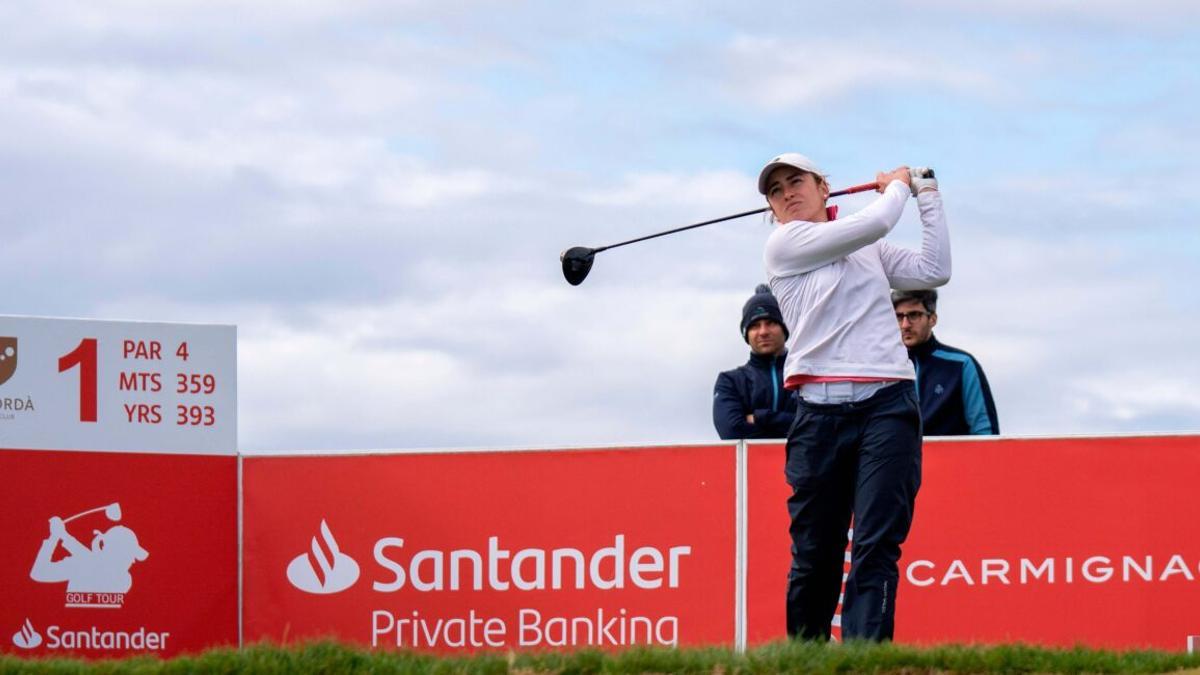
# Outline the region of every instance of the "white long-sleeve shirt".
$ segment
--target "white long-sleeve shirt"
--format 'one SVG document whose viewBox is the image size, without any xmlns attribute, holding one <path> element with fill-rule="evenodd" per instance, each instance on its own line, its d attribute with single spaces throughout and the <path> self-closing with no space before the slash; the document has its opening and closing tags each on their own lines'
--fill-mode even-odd
<svg viewBox="0 0 1200 675">
<path fill-rule="evenodd" d="M 919 252 L 882 241 L 899 220 L 911 189 L 901 181 L 893 181 L 875 201 L 855 214 L 829 222 L 794 221 L 778 226 L 767 239 L 764 256 L 769 285 L 778 302 L 790 333 L 785 371 L 789 389 L 808 381 L 915 379 L 915 372 L 902 343 L 890 298 L 890 289 L 913 290 L 943 286 L 950 278 L 951 268 L 949 236 L 939 192 L 930 190 L 917 196 L 922 226 L 922 244 Z"/>
</svg>

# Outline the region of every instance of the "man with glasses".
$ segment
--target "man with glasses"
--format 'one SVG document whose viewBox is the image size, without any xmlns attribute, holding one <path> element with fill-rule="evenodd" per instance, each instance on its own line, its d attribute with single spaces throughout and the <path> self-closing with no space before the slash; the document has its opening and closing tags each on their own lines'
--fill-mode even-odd
<svg viewBox="0 0 1200 675">
<path fill-rule="evenodd" d="M 999 435 L 997 414 L 987 379 L 977 360 L 966 351 L 940 343 L 932 332 L 937 323 L 936 307 L 938 295 L 937 290 L 917 290 L 913 291 L 893 291 L 891 297 L 903 342 L 915 367 L 924 436 L 970 435 Z"/>
</svg>

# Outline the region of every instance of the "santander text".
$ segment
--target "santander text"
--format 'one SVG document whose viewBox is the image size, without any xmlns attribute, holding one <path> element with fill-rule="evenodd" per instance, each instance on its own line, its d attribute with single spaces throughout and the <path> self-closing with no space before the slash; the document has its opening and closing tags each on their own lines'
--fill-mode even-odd
<svg viewBox="0 0 1200 675">
<path fill-rule="evenodd" d="M 134 650 L 161 651 L 166 649 L 169 632 L 154 632 L 142 627 L 134 631 L 112 630 L 102 630 L 94 626 L 87 630 L 72 630 L 53 625 L 47 628 L 47 649 L 84 650 Z"/>
<path fill-rule="evenodd" d="M 639 547 L 626 556 L 625 535 L 615 535 L 613 546 L 599 548 L 589 554 L 574 548 L 526 548 L 513 551 L 501 547 L 498 536 L 489 537 L 486 552 L 469 549 L 416 551 L 406 562 L 388 556 L 404 546 L 403 538 L 387 537 L 377 540 L 374 549 L 374 556 L 379 565 L 391 573 L 392 579 L 372 582 L 374 590 L 380 592 L 397 592 L 409 583 L 414 590 L 423 592 L 464 589 L 484 590 L 506 591 L 512 589 L 527 591 L 569 587 L 579 589 L 590 587 L 602 590 L 626 588 L 626 578 L 635 587 L 644 589 L 675 588 L 679 587 L 681 559 L 691 553 L 691 546 L 672 546 L 665 552 L 653 546 Z"/>
</svg>

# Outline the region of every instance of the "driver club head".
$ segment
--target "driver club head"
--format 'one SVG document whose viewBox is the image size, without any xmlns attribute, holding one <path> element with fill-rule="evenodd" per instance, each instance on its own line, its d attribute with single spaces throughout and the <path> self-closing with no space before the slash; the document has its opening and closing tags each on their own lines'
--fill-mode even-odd
<svg viewBox="0 0 1200 675">
<path fill-rule="evenodd" d="M 577 286 L 586 278 L 592 267 L 594 261 L 595 249 L 584 247 L 572 247 L 563 252 L 560 256 L 564 278 L 573 286 Z"/>
</svg>

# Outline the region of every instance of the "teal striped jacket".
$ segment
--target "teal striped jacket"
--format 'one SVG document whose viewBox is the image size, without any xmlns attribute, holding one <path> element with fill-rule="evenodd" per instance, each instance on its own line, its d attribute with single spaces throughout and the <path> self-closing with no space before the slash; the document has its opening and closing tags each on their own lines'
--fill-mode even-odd
<svg viewBox="0 0 1200 675">
<path fill-rule="evenodd" d="M 976 359 L 966 351 L 941 343 L 932 335 L 925 343 L 909 349 L 909 356 L 915 365 L 924 436 L 1000 434 L 996 410 L 988 382 L 983 370 Z"/>
</svg>

